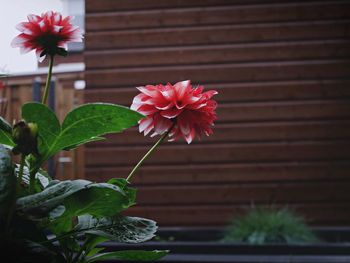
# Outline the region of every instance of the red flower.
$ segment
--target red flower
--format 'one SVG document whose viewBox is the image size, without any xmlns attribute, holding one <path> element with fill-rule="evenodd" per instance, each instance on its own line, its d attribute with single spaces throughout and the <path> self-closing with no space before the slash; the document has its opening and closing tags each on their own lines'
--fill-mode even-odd
<svg viewBox="0 0 350 263">
<path fill-rule="evenodd" d="M 15 37 L 11 43 L 12 47 L 20 47 L 21 53 L 23 54 L 35 49 L 39 62 L 43 61 L 46 55 L 65 55 L 67 48 L 67 42 L 82 42 L 82 33 L 79 27 L 74 26 L 70 23 L 73 18 L 70 16 L 63 18 L 61 14 L 57 12 L 49 11 L 40 16 L 36 15 L 28 15 L 28 22 L 23 22 L 17 25 L 17 29 L 22 32 L 22 33 Z"/>
<path fill-rule="evenodd" d="M 217 102 L 210 98 L 217 93 L 214 89 L 203 93 L 203 87 L 199 86 L 195 88 L 191 87 L 190 80 L 179 82 L 174 85 L 169 84 L 163 85 L 160 84 L 155 86 L 151 85 L 136 88 L 141 92 L 134 99 L 131 108 L 147 116 L 139 122 L 139 131 L 146 135 L 154 128 L 153 136 L 163 134 L 173 127 L 169 135 L 171 141 L 183 136 L 189 145 L 197 134 L 198 138 L 204 134 L 208 136 L 212 133 L 212 129 L 213 123 L 216 118 L 215 110 L 217 106 Z"/>
</svg>

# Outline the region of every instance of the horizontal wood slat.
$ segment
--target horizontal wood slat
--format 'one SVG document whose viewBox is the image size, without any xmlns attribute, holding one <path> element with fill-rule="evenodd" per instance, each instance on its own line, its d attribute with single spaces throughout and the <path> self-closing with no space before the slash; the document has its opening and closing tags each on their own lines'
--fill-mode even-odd
<svg viewBox="0 0 350 263">
<path fill-rule="evenodd" d="M 286 100 L 330 99 L 335 98 L 350 98 L 350 80 L 343 79 L 341 80 L 311 80 L 307 81 L 303 80 L 297 81 L 254 82 L 248 83 L 222 83 L 205 85 L 205 90 L 214 89 L 219 93 L 214 97 L 219 103 L 226 102 L 259 101 Z M 95 102 L 99 101 L 120 104 L 130 106 L 134 97 L 140 92 L 134 87 L 128 88 L 110 88 L 88 89 L 85 93 L 85 102 Z M 195 85 L 198 83 L 192 83 Z"/>
<path fill-rule="evenodd" d="M 226 225 L 231 219 L 247 212 L 251 207 L 251 203 L 247 203 L 246 205 L 214 205 L 210 206 L 206 205 L 200 206 L 171 206 L 167 205 L 163 206 L 136 206 L 128 210 L 128 215 L 150 218 L 157 221 L 158 225 L 162 226 L 175 225 L 207 226 L 211 225 L 213 226 Z M 288 205 L 289 208 L 304 216 L 307 221 L 308 222 L 315 225 L 332 225 L 336 224 L 347 225 L 350 219 L 350 213 L 348 203 L 335 203 L 313 204 L 304 204 Z"/>
<path fill-rule="evenodd" d="M 161 0 L 163 1 L 155 0 L 120 0 L 116 1 L 106 0 L 86 0 L 86 13 L 102 12 L 106 12 L 126 10 L 130 10 L 155 9 L 174 8 L 195 7 L 216 6 L 239 5 L 245 5 L 245 7 L 249 8 L 249 5 L 256 4 L 260 4 L 263 2 L 260 0 L 200 0 L 202 1 L 194 0 Z M 290 0 L 264 0 L 263 3 L 265 4 L 269 4 L 290 3 Z M 306 0 L 302 2 L 312 2 L 309 4 L 315 4 L 315 1 Z M 319 0 L 316 2 L 324 2 L 323 0 Z M 333 1 L 337 3 L 340 1 Z M 325 1 L 325 2 L 329 2 L 329 0 Z"/>
<path fill-rule="evenodd" d="M 171 27 L 184 25 L 188 26 L 222 24 L 240 24 L 245 23 L 268 22 L 299 20 L 332 19 L 350 17 L 350 3 L 343 1 L 331 1 L 329 2 L 321 2 L 311 4 L 307 2 L 297 2 L 289 4 L 267 4 L 248 6 L 219 6 L 184 8 L 138 11 L 130 11 L 128 12 L 122 11 L 92 14 L 87 14 L 86 19 L 86 25 L 91 31 L 112 30 L 131 28 Z"/>
<path fill-rule="evenodd" d="M 167 65 L 179 65 L 209 63 L 213 62 L 218 63 L 246 62 L 263 61 L 300 60 L 312 59 L 343 58 L 350 57 L 350 48 L 349 50 L 350 41 L 335 40 L 335 41 L 288 42 L 276 43 L 247 44 L 231 45 L 207 46 L 163 48 L 153 48 L 136 50 L 130 49 L 130 50 L 100 51 L 86 52 L 87 62 L 87 69 L 92 69 L 122 67 L 129 67 Z"/>
<path fill-rule="evenodd" d="M 183 6 L 181 7 L 196 6 L 206 6 L 227 5 L 235 3 L 239 4 L 243 2 L 257 2 L 257 0 L 244 0 L 246 1 L 238 0 L 201 0 L 200 2 L 196 0 L 173 0 L 171 1 L 167 0 L 163 1 L 153 0 L 132 0 L 134 1 L 126 0 L 120 0 L 116 1 L 106 0 L 86 0 L 86 13 L 95 12 L 104 12 L 125 10 L 146 9 L 176 7 Z"/>
<path fill-rule="evenodd" d="M 240 82 L 263 81 L 276 81 L 296 79 L 312 79 L 347 78 L 350 74 L 350 60 L 321 60 L 317 61 L 273 62 L 251 63 L 220 64 L 216 65 L 202 65 L 180 66 L 124 69 L 100 70 L 91 70 L 86 72 L 86 79 L 89 84 L 89 88 L 96 88 L 116 86 L 153 84 L 156 79 L 158 83 L 176 82 L 181 80 L 190 79 L 195 83 L 217 83 L 218 79 L 222 82 Z"/>
<path fill-rule="evenodd" d="M 316 101 L 300 101 L 266 102 L 262 102 L 219 104 L 217 111 L 218 118 L 215 123 L 229 122 L 268 121 L 280 121 L 287 120 L 291 121 L 298 120 L 305 120 L 316 119 L 320 120 L 333 118 L 338 119 L 350 118 L 350 103 L 346 100 L 332 100 L 326 101 L 324 100 Z"/>
<path fill-rule="evenodd" d="M 350 25 L 349 20 L 333 21 L 304 22 L 268 23 L 264 24 L 209 26 L 179 28 L 131 30 L 98 32 L 87 32 L 86 37 L 86 50 L 102 50 L 106 49 L 146 47 L 175 46 L 219 44 L 278 41 L 297 40 L 301 39 L 308 40 L 317 39 L 340 38 L 349 37 L 350 29 Z"/>
<path fill-rule="evenodd" d="M 341 101 L 314 101 L 282 102 L 274 102 L 238 103 L 219 105 L 217 112 L 218 118 L 217 123 L 224 122 L 235 122 L 258 121 L 270 121 L 293 120 L 325 119 L 334 118 L 350 118 L 350 103 L 346 100 Z"/>
<path fill-rule="evenodd" d="M 350 161 L 335 162 L 302 162 L 260 163 L 238 164 L 209 164 L 169 165 L 147 165 L 140 168 L 132 179 L 132 184 L 137 186 L 152 185 L 196 185 L 211 184 L 220 185 L 232 183 L 253 183 L 266 182 L 275 183 L 279 182 L 330 181 L 337 181 L 350 179 L 348 173 L 350 166 Z M 106 181 L 113 177 L 126 178 L 128 174 L 132 169 L 132 166 L 125 166 L 121 167 L 107 167 L 89 168 L 86 175 L 88 179 L 95 181 Z"/>
<path fill-rule="evenodd" d="M 192 144 L 201 144 L 220 142 L 235 142 L 280 141 L 316 140 L 328 140 L 333 139 L 337 140 L 344 139 L 350 139 L 350 121 L 299 121 L 295 122 L 267 122 L 257 123 L 219 124 L 214 126 L 214 135 L 208 137 L 204 137 L 201 141 L 195 140 Z M 121 133 L 106 136 L 107 140 L 95 142 L 90 147 L 118 146 L 137 145 L 150 145 L 156 142 L 157 137 L 153 138 L 140 134 L 137 128 L 133 128 Z M 178 143 L 183 143 L 180 141 L 176 141 L 171 144 Z"/>
<path fill-rule="evenodd" d="M 185 147 L 181 145 L 163 146 L 147 160 L 147 164 L 162 164 L 217 163 L 260 162 L 306 161 L 319 160 L 339 160 L 350 159 L 350 141 L 342 142 L 300 142 L 296 143 L 292 142 L 278 143 L 222 144 L 210 145 L 191 145 L 191 147 Z M 148 147 L 140 147 L 94 148 L 89 147 L 86 151 L 86 164 L 89 166 L 110 166 L 131 165 L 136 164 L 143 154 L 147 152 Z"/>
<path fill-rule="evenodd" d="M 182 140 L 162 145 L 138 171 L 131 182 L 139 188 L 138 203 L 128 214 L 155 219 L 162 226 L 180 225 L 213 226 L 224 225 L 233 217 L 249 209 L 252 203 L 270 205 L 287 205 L 308 219 L 312 224 L 347 224 L 350 220 L 350 172 L 350 5 L 349 1 L 312 0 L 302 1 L 280 0 L 118 0 L 86 0 L 86 75 L 87 87 L 85 95 L 86 102 L 101 101 L 130 106 L 133 98 L 138 92 L 135 87 L 149 84 L 174 83 L 190 78 L 193 85 L 202 84 L 207 89 L 215 89 L 220 93 L 214 97 L 218 102 L 217 119 L 213 135 L 188 145 Z M 89 144 L 86 148 L 86 178 L 93 181 L 104 181 L 114 177 L 126 178 L 131 169 L 157 138 L 145 137 L 134 127 L 122 133 L 108 136 L 108 140 Z"/>
<path fill-rule="evenodd" d="M 189 205 L 199 204 L 203 205 L 216 204 L 246 204 L 248 199 L 253 203 L 288 203 L 286 204 L 305 202 L 350 201 L 350 190 L 349 192 L 350 180 L 343 182 L 314 182 L 266 184 L 263 183 L 246 185 L 242 184 L 237 184 L 189 186 L 146 186 L 138 188 L 138 196 L 136 202 L 140 205 Z"/>
</svg>

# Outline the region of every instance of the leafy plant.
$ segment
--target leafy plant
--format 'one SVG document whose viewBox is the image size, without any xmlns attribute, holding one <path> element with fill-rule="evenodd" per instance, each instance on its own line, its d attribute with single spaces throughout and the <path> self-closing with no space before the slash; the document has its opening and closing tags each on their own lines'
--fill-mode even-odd
<svg viewBox="0 0 350 263">
<path fill-rule="evenodd" d="M 246 215 L 233 220 L 227 230 L 223 239 L 223 242 L 244 242 L 249 244 L 258 245 L 273 243 L 291 244 L 294 243 L 308 243 L 317 242 L 317 238 L 308 227 L 300 216 L 298 216 L 287 209 L 261 208 L 255 208 Z"/>
<path fill-rule="evenodd" d="M 64 262 L 73 263 L 92 262 L 112 259 L 154 261 L 166 255 L 169 251 L 137 251 L 133 250 L 105 252 L 102 243 L 109 240 L 125 243 L 135 243 L 144 242 L 153 238 L 157 228 L 156 221 L 144 218 L 123 216 L 122 212 L 135 204 L 137 190 L 129 186 L 131 179 L 140 166 L 162 141 L 169 137 L 174 140 L 182 135 L 189 144 L 196 135 L 211 134 L 213 122 L 216 118 L 216 102 L 210 98 L 218 92 L 214 91 L 203 92 L 201 85 L 193 89 L 189 81 L 157 86 L 148 85 L 144 88 L 139 88 L 142 93 L 135 97 L 131 109 L 116 104 L 94 103 L 82 105 L 70 111 L 61 124 L 54 112 L 46 104 L 50 88 L 54 57 L 58 55 L 67 56 L 65 48 L 67 42 L 83 40 L 80 29 L 71 24 L 71 17 L 63 18 L 58 12 L 46 12 L 40 16 L 29 15 L 28 20 L 17 27 L 22 33 L 16 37 L 12 43 L 13 47 L 20 47 L 24 52 L 35 50 L 40 62 L 47 56 L 49 60 L 48 75 L 41 103 L 33 102 L 24 103 L 21 108 L 21 119 L 12 126 L 4 118 L 0 117 L 0 251 L 3 258 L 15 258 L 15 262 Z M 126 178 L 114 178 L 105 183 L 98 183 L 85 180 L 52 180 L 49 174 L 41 168 L 48 159 L 60 151 L 68 151 L 87 143 L 104 139 L 105 134 L 120 132 L 139 123 L 141 131 L 147 133 L 154 129 L 154 134 L 162 136 L 139 162 Z M 20 163 L 14 163 L 9 153 L 20 156 Z"/>
<path fill-rule="evenodd" d="M 66 55 L 65 50 L 61 47 L 66 41 L 79 40 L 79 30 L 70 24 L 70 17 L 63 19 L 59 13 L 48 12 L 40 16 L 28 15 L 29 22 L 21 24 L 20 29 L 24 30 L 13 44 L 25 49 L 35 49 L 40 52 L 40 60 L 49 55 L 50 63 L 47 81 L 41 103 L 29 102 L 23 105 L 21 109 L 22 119 L 12 126 L 4 118 L 0 118 L 0 240 L 1 257 L 20 262 L 89 262 L 110 259 L 133 260 L 156 260 L 166 255 L 168 251 L 120 251 L 103 253 L 104 248 L 95 246 L 108 240 L 129 243 L 144 242 L 154 237 L 157 227 L 155 221 L 143 218 L 122 216 L 121 212 L 135 204 L 136 190 L 128 186 L 129 181 L 121 178 L 112 179 L 106 183 L 97 183 L 84 180 L 68 180 L 64 181 L 54 180 L 41 168 L 48 159 L 60 151 L 73 149 L 85 143 L 105 139 L 101 136 L 110 133 L 117 133 L 137 124 L 144 116 L 137 112 L 125 107 L 113 104 L 93 103 L 82 105 L 69 112 L 61 124 L 56 115 L 46 104 L 52 72 L 53 60 L 56 55 Z M 14 164 L 11 158 L 10 151 L 15 155 L 20 155 L 20 164 Z"/>
</svg>

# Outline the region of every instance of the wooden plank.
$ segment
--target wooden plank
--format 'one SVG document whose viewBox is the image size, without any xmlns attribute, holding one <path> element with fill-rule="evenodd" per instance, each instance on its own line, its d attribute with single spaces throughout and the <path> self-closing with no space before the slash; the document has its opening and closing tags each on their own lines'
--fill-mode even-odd
<svg viewBox="0 0 350 263">
<path fill-rule="evenodd" d="M 349 180 L 350 162 L 344 162 L 317 162 L 263 163 L 235 164 L 202 164 L 198 165 L 194 164 L 184 165 L 147 165 L 140 168 L 131 180 L 133 185 L 139 186 L 150 185 L 179 185 L 218 184 L 241 183 L 278 182 L 283 182 L 326 181 Z M 132 169 L 132 166 L 125 166 L 121 167 L 104 167 L 90 168 L 86 170 L 86 178 L 93 181 L 104 182 L 112 178 L 119 177 L 126 178 Z"/>
<path fill-rule="evenodd" d="M 319 160 L 329 161 L 332 160 L 349 160 L 350 156 L 350 141 L 335 141 L 333 142 L 291 142 L 269 143 L 251 143 L 229 144 L 199 145 L 183 146 L 185 145 L 165 145 L 161 147 L 147 160 L 147 164 L 179 164 L 222 163 L 262 162 L 308 161 Z M 136 164 L 141 157 L 148 149 L 148 147 L 136 147 L 127 147 L 87 148 L 86 153 L 86 162 L 87 166 L 112 166 L 131 165 Z"/>
<path fill-rule="evenodd" d="M 313 59 L 342 58 L 350 57 L 350 48 L 349 50 L 350 41 L 337 40 L 331 41 L 322 41 L 292 42 L 270 43 L 246 44 L 207 46 L 175 47 L 167 48 L 152 48 L 133 50 L 123 50 L 93 51 L 85 53 L 87 69 L 92 69 L 122 67 L 155 66 L 163 65 L 178 65 L 216 63 L 251 62 L 262 61 L 299 60 Z"/>
<path fill-rule="evenodd" d="M 323 100 L 317 101 L 319 100 L 311 101 L 285 101 L 277 102 L 273 101 L 269 102 L 256 102 L 219 104 L 217 111 L 218 118 L 214 123 L 241 122 L 279 121 L 315 120 L 334 119 L 345 119 L 350 117 L 350 105 L 348 100 L 328 100 L 330 101 Z"/>
<path fill-rule="evenodd" d="M 233 218 L 246 213 L 251 208 L 251 204 L 247 202 L 247 205 L 219 205 L 173 206 L 166 205 L 164 206 L 135 206 L 128 210 L 127 214 L 133 216 L 137 216 L 149 218 L 157 221 L 159 226 L 179 226 L 183 225 L 190 226 L 215 226 L 226 225 Z M 289 208 L 304 216 L 308 223 L 315 225 L 346 225 L 350 219 L 349 203 L 334 203 L 312 204 L 304 204 L 287 205 Z"/>
<path fill-rule="evenodd" d="M 169 185 L 153 186 L 148 186 L 138 187 L 138 193 L 136 201 L 139 205 L 194 205 L 198 204 L 202 205 L 223 204 L 246 204 L 248 201 L 256 204 L 266 203 L 283 204 L 288 204 L 304 202 L 325 202 L 350 201 L 350 180 L 338 182 L 312 182 L 292 183 L 276 183 L 240 184 L 210 185 L 193 185 L 173 186 Z"/>
<path fill-rule="evenodd" d="M 185 26 L 207 25 L 220 24 L 237 24 L 263 22 L 274 22 L 300 20 L 310 20 L 325 19 L 344 18 L 350 16 L 350 3 L 345 1 L 331 1 L 329 2 L 296 2 L 273 4 L 262 4 L 246 6 L 247 5 L 231 6 L 219 6 L 199 7 L 199 2 L 196 7 L 188 8 L 168 8 L 169 6 L 159 9 L 154 10 L 128 11 L 120 11 L 120 9 L 111 13 L 109 9 L 107 13 L 94 13 L 86 15 L 86 26 L 90 31 L 111 30 L 131 28 L 139 28 Z"/>
<path fill-rule="evenodd" d="M 340 38 L 349 37 L 349 31 L 350 24 L 348 20 L 327 20 L 325 21 L 288 22 L 274 23 L 262 23 L 243 25 L 224 25 L 191 27 L 170 28 L 158 29 L 142 29 L 114 31 L 87 32 L 86 37 L 86 50 L 99 50 L 124 48 L 149 47 L 199 45 L 239 43 L 279 41 L 306 40 L 319 39 Z"/>
<path fill-rule="evenodd" d="M 350 121 L 305 121 L 287 122 L 239 123 L 219 124 L 214 126 L 214 135 L 208 137 L 204 137 L 201 141 L 196 140 L 191 144 L 223 143 L 234 142 L 281 141 L 320 140 L 341 139 L 345 140 L 350 139 Z M 122 133 L 107 135 L 106 140 L 93 143 L 93 147 L 147 145 L 152 145 L 159 139 L 156 137 L 152 138 L 139 133 L 138 128 L 132 128 Z M 171 143 L 181 144 L 181 141 L 176 141 Z"/>
<path fill-rule="evenodd" d="M 301 80 L 315 79 L 346 78 L 350 75 L 350 60 L 314 60 L 312 61 L 300 61 L 248 63 L 223 64 L 174 66 L 162 67 L 126 68 L 122 69 L 100 70 L 91 70 L 86 71 L 86 80 L 89 88 L 114 87 L 117 85 L 122 86 L 153 84 L 170 82 L 172 83 L 189 78 L 194 83 L 203 83 L 201 84 L 224 82 L 222 83 L 262 81 L 279 81 L 296 79 Z"/>
<path fill-rule="evenodd" d="M 339 101 L 313 101 L 283 102 L 269 102 L 243 103 L 223 104 L 218 106 L 217 112 L 218 118 L 216 123 L 225 122 L 236 122 L 259 121 L 274 121 L 297 120 L 310 120 L 336 118 L 349 118 L 350 112 L 350 105 L 347 100 Z"/>
<path fill-rule="evenodd" d="M 190 1 L 186 0 L 165 1 L 145 0 L 135 0 L 131 2 L 127 0 L 116 1 L 104 0 L 86 0 L 86 13 L 97 12 L 104 12 L 135 9 L 159 8 L 173 6 L 171 7 L 186 6 L 199 6 L 197 5 L 203 6 L 214 5 L 212 6 L 219 5 L 229 5 L 231 1 L 227 0 L 204 0 L 199 2 L 191 0 Z"/>
<path fill-rule="evenodd" d="M 120 0 L 116 1 L 106 0 L 86 0 L 86 13 L 99 12 L 105 12 L 125 10 L 131 10 L 154 9 L 168 8 L 191 7 L 199 7 L 211 6 L 244 5 L 248 7 L 252 4 L 261 4 L 262 0 L 200 0 L 202 1 L 194 0 L 164 0 L 160 1 L 156 0 Z M 264 3 L 268 4 L 273 3 L 273 4 L 282 3 L 290 3 L 290 0 L 265 0 Z M 318 2 L 323 2 L 323 0 L 318 0 Z"/>
<path fill-rule="evenodd" d="M 208 89 L 218 89 L 218 119 L 214 135 L 187 147 L 183 141 L 163 145 L 136 174 L 131 183 L 140 187 L 139 204 L 129 214 L 156 219 L 160 225 L 223 225 L 234 215 L 241 213 L 254 202 L 258 204 L 286 204 L 306 216 L 315 224 L 347 224 L 349 220 L 350 122 L 349 85 L 350 67 L 348 46 L 350 34 L 349 1 L 238 0 L 132 0 L 86 0 L 87 16 L 87 89 L 86 101 L 105 101 L 129 105 L 137 92 L 134 87 L 139 85 L 163 83 L 191 79 L 194 84 L 201 83 Z M 91 144 L 86 147 L 86 178 L 93 180 L 106 180 L 112 177 L 125 177 L 154 140 L 138 134 L 136 127 L 124 133 L 110 136 L 110 141 Z"/>
<path fill-rule="evenodd" d="M 264 82 L 238 83 L 222 83 L 205 85 L 205 90 L 213 89 L 217 90 L 219 94 L 214 97 L 219 103 L 226 102 L 242 102 L 264 101 L 281 100 L 336 99 L 342 98 L 344 99 L 350 97 L 350 80 L 342 79 L 336 80 L 306 80 L 286 81 Z M 134 86 L 129 88 L 110 88 L 88 89 L 84 92 L 86 102 L 97 102 L 97 101 L 121 104 L 126 106 L 130 106 L 133 99 L 139 92 Z M 192 83 L 193 85 L 197 85 L 196 83 Z"/>
</svg>

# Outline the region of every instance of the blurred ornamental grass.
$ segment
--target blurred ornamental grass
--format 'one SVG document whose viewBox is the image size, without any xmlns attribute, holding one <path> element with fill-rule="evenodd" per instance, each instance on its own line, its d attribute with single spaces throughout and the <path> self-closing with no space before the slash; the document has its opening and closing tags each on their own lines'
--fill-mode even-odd
<svg viewBox="0 0 350 263">
<path fill-rule="evenodd" d="M 224 235 L 223 242 L 238 242 L 247 243 L 252 245 L 277 244 L 299 244 L 314 243 L 319 241 L 318 239 L 307 225 L 302 217 L 285 208 L 280 209 L 272 208 L 255 208 L 245 215 L 232 220 Z"/>
</svg>

